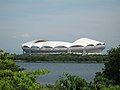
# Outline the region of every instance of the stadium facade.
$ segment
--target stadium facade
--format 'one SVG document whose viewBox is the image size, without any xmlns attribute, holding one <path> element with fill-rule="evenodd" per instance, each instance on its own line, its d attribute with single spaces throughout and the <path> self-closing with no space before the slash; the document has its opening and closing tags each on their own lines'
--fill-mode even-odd
<svg viewBox="0 0 120 90">
<path fill-rule="evenodd" d="M 57 41 L 37 40 L 32 41 L 22 44 L 23 53 L 30 54 L 63 54 L 61 53 L 66 54 L 84 54 L 82 55 L 89 54 L 101 54 L 101 53 L 105 48 L 105 43 L 103 42 L 101 42 L 94 40 L 86 38 L 81 38 L 77 40 L 72 43 L 60 41 Z"/>
</svg>

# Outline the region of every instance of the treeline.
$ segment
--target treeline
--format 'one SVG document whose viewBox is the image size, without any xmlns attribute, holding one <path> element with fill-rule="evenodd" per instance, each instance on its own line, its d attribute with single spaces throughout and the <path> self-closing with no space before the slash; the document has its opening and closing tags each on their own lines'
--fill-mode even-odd
<svg viewBox="0 0 120 90">
<path fill-rule="evenodd" d="M 99 55 L 95 54 L 91 55 L 86 55 L 84 56 L 76 54 L 54 54 L 56 55 L 50 54 L 44 54 L 46 55 L 40 54 L 35 54 L 37 55 L 33 54 L 33 55 L 22 54 L 20 55 L 14 55 L 14 60 L 19 60 L 32 61 L 32 62 L 37 61 L 45 61 L 60 62 L 68 62 L 66 61 L 70 62 L 68 61 L 79 62 L 86 62 L 84 61 L 89 62 L 105 62 L 109 59 L 107 59 L 107 55 Z"/>
</svg>

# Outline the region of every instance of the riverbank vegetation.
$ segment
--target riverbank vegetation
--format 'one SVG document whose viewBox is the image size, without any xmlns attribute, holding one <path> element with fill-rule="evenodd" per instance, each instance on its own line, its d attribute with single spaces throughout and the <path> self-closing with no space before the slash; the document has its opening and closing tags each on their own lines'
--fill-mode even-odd
<svg viewBox="0 0 120 90">
<path fill-rule="evenodd" d="M 36 54 L 38 55 L 33 54 L 33 55 L 22 54 L 20 55 L 14 55 L 14 60 L 18 60 L 30 62 L 37 62 L 35 61 L 44 62 L 89 62 L 87 63 L 92 62 L 98 62 L 96 63 L 102 62 L 106 62 L 107 60 L 107 55 L 99 55 L 95 54 L 91 55 L 86 55 L 84 56 L 76 54 L 54 54 L 56 55 L 48 54 L 44 54 L 46 55 L 40 54 Z"/>
<path fill-rule="evenodd" d="M 95 77 L 93 81 L 92 82 L 88 82 L 84 79 L 83 79 L 79 76 L 73 75 L 67 74 L 69 73 L 64 73 L 63 76 L 56 81 L 55 85 L 42 85 L 36 82 L 36 78 L 38 75 L 42 75 L 50 72 L 46 70 L 39 70 L 31 72 L 29 71 L 24 71 L 17 66 L 13 59 L 8 53 L 1 51 L 0 54 L 0 90 L 120 90 L 120 46 L 116 47 L 118 48 L 113 48 L 108 52 L 107 59 L 107 61 L 109 62 L 105 63 L 105 67 L 103 70 L 103 72 L 97 72 Z"/>
<path fill-rule="evenodd" d="M 42 87 L 42 85 L 38 84 L 36 81 L 36 77 L 39 75 L 43 75 L 49 73 L 49 71 L 44 69 L 33 71 L 23 71 L 22 68 L 21 70 L 19 66 L 17 66 L 13 59 L 13 57 L 10 57 L 12 56 L 8 54 L 10 53 L 7 53 L 1 50 L 0 53 L 0 90 L 40 90 Z"/>
</svg>

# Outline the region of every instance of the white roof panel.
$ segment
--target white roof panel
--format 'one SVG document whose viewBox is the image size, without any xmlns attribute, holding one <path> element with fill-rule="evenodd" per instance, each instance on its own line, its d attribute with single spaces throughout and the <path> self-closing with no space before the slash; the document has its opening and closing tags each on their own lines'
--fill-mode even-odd
<svg viewBox="0 0 120 90">
<path fill-rule="evenodd" d="M 95 45 L 99 44 L 103 44 L 105 43 L 94 40 L 86 38 L 81 38 L 72 43 L 59 41 L 47 41 L 43 42 L 45 41 L 42 42 L 42 41 L 35 43 L 35 42 L 39 40 L 33 40 L 33 41 L 22 44 L 22 48 L 24 46 L 28 46 L 30 49 L 32 46 L 36 46 L 40 48 L 44 46 L 48 46 L 54 48 L 58 46 L 63 46 L 68 47 L 76 45 L 80 45 L 85 47 L 86 46 L 91 45 L 91 44 L 95 46 Z"/>
<path fill-rule="evenodd" d="M 79 39 L 74 42 L 73 41 L 73 45 L 80 45 L 85 46 L 93 44 L 94 46 L 100 43 L 103 44 L 103 43 L 98 41 L 86 38 L 81 38 Z"/>
</svg>

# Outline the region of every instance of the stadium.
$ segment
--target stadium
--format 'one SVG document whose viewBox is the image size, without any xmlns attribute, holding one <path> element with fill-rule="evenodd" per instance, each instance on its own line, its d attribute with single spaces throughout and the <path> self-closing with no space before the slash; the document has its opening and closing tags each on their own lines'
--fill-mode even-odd
<svg viewBox="0 0 120 90">
<path fill-rule="evenodd" d="M 86 38 L 81 38 L 77 40 L 72 43 L 69 42 L 57 41 L 41 40 L 36 40 L 32 41 L 22 44 L 23 53 L 26 54 L 80 54 L 84 55 L 89 54 L 101 54 L 101 53 L 105 48 L 105 43 L 103 42 L 101 42 L 94 40 Z"/>
</svg>

